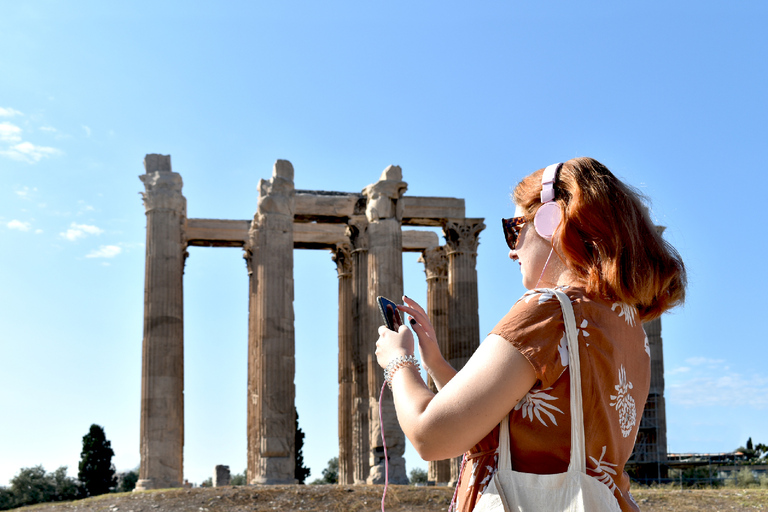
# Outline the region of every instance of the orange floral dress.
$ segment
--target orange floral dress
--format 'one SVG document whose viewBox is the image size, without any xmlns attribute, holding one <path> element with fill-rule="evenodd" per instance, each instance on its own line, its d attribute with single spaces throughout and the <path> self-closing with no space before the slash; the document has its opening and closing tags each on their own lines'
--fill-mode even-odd
<svg viewBox="0 0 768 512">
<path fill-rule="evenodd" d="M 583 397 L 587 473 L 610 487 L 623 512 L 640 510 L 629 492 L 630 480 L 623 467 L 632 453 L 650 384 L 650 347 L 635 308 L 625 304 L 604 302 L 587 297 L 582 288 L 562 287 L 572 302 L 577 325 Z M 570 456 L 570 386 L 567 341 L 560 303 L 552 293 L 545 290 L 531 290 L 522 296 L 489 334 L 500 336 L 514 345 L 535 369 L 537 380 L 534 386 L 509 414 L 511 457 L 513 470 L 527 473 L 550 474 L 567 472 Z M 467 453 L 457 492 L 458 511 L 471 512 L 497 468 L 498 426 Z"/>
</svg>

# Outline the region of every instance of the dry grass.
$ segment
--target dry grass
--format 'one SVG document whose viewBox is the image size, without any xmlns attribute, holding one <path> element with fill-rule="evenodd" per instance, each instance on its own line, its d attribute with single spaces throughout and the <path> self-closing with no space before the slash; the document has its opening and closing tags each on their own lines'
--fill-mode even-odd
<svg viewBox="0 0 768 512">
<path fill-rule="evenodd" d="M 206 512 L 265 512 L 269 511 L 336 512 L 380 511 L 383 486 L 347 486 L 325 485 L 297 486 L 245 486 L 214 488 L 171 489 L 132 493 L 111 494 L 68 503 L 44 504 L 16 509 L 20 511 L 51 512 L 58 511 L 99 512 L 168 512 L 173 511 Z M 695 511 L 699 512 L 768 510 L 768 490 L 760 489 L 676 490 L 665 488 L 642 488 L 632 491 L 643 512 L 672 511 L 682 512 Z M 447 510 L 453 492 L 451 488 L 433 487 L 391 486 L 387 492 L 386 507 L 387 512 L 422 512 Z"/>
</svg>

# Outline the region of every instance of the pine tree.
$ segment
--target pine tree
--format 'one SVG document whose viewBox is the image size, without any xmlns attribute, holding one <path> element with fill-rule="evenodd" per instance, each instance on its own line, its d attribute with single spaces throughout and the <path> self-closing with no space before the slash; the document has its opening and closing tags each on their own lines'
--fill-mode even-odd
<svg viewBox="0 0 768 512">
<path fill-rule="evenodd" d="M 303 432 L 299 427 L 297 409 L 295 413 L 296 420 L 295 421 L 295 473 L 294 477 L 298 482 L 300 484 L 304 484 L 306 479 L 310 474 L 310 469 L 304 466 L 303 451 L 303 447 L 305 434 Z"/>
<path fill-rule="evenodd" d="M 118 484 L 115 474 L 115 469 L 111 462 L 114 452 L 111 447 L 111 442 L 107 440 L 103 428 L 93 423 L 88 434 L 83 437 L 83 445 L 79 467 L 78 478 L 82 484 L 88 496 L 94 496 L 107 493 Z"/>
</svg>

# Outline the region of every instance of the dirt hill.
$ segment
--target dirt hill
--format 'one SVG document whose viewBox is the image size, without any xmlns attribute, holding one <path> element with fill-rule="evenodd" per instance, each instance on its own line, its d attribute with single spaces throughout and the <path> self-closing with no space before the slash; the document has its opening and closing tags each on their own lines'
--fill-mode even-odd
<svg viewBox="0 0 768 512">
<path fill-rule="evenodd" d="M 335 512 L 380 511 L 383 486 L 296 485 L 292 486 L 244 486 L 213 488 L 171 489 L 133 493 L 111 494 L 68 503 L 44 504 L 16 509 L 20 511 L 51 512 L 56 511 L 101 512 L 169 512 L 173 511 L 198 512 L 268 512 L 276 511 Z M 768 510 L 768 490 L 759 489 L 741 490 L 734 489 L 679 491 L 667 489 L 639 489 L 632 492 L 643 512 L 674 511 L 678 512 L 743 511 Z M 453 489 L 436 487 L 389 486 L 385 505 L 388 512 L 413 512 L 446 511 L 453 493 Z"/>
</svg>

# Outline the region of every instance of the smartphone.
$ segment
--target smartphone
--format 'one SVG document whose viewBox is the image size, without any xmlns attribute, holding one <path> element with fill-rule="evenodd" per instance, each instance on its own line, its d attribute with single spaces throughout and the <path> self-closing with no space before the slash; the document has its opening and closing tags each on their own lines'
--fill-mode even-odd
<svg viewBox="0 0 768 512">
<path fill-rule="evenodd" d="M 388 329 L 397 332 L 400 326 L 403 325 L 402 318 L 399 311 L 397 309 L 397 305 L 392 301 L 382 296 L 378 296 L 377 299 L 378 304 L 381 314 Z"/>
</svg>

